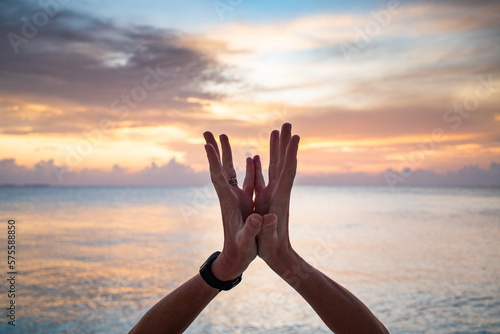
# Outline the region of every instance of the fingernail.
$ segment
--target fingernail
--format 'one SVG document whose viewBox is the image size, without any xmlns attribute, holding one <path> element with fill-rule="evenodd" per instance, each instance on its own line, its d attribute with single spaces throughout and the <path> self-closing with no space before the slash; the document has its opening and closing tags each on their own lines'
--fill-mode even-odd
<svg viewBox="0 0 500 334">
<path fill-rule="evenodd" d="M 250 220 L 250 224 L 254 227 L 259 227 L 260 225 L 260 221 L 254 218 L 251 218 Z"/>
</svg>

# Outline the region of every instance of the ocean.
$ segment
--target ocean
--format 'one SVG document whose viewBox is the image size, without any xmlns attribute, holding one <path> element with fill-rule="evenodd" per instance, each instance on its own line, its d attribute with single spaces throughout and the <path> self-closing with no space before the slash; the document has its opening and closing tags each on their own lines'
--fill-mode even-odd
<svg viewBox="0 0 500 334">
<path fill-rule="evenodd" d="M 220 212 L 213 187 L 200 187 L 0 187 L 0 306 L 2 310 L 0 333 L 127 333 L 147 310 L 160 299 L 195 274 L 208 256 L 222 247 L 222 232 Z M 365 303 L 392 333 L 500 333 L 500 188 L 407 187 L 401 188 L 377 187 L 314 187 L 298 186 L 293 189 L 290 217 L 291 242 L 297 252 L 330 277 L 347 288 Z M 186 333 L 330 333 L 328 329 L 304 300 L 257 258 L 243 275 L 243 282 L 233 290 L 220 293 L 192 324 Z M 8 272 L 15 272 L 15 326 L 9 325 L 9 290 L 12 286 Z M 8 234 L 10 225 L 15 225 L 15 262 L 12 268 L 8 267 Z"/>
</svg>

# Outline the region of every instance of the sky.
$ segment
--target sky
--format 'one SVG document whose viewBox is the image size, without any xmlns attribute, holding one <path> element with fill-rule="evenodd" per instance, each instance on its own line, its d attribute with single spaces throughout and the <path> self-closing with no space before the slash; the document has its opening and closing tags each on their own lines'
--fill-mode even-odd
<svg viewBox="0 0 500 334">
<path fill-rule="evenodd" d="M 286 121 L 293 124 L 293 132 L 300 135 L 298 182 L 309 184 L 400 185 L 500 185 L 500 3 L 496 1 L 356 1 L 254 1 L 244 0 L 188 1 L 89 1 L 51 0 L 27 1 L 3 0 L 0 6 L 0 184 L 105 185 L 201 185 L 209 182 L 202 132 L 227 133 L 232 144 L 235 164 L 242 179 L 245 157 L 258 154 L 268 163 L 268 140 L 270 132 Z"/>
</svg>

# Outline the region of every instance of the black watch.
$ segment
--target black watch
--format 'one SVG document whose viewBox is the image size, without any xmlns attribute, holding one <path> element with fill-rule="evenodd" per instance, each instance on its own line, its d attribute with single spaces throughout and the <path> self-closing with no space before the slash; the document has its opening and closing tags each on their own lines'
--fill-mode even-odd
<svg viewBox="0 0 500 334">
<path fill-rule="evenodd" d="M 214 288 L 219 289 L 219 291 L 225 290 L 226 291 L 231 289 L 240 283 L 242 279 L 242 275 L 241 274 L 236 278 L 232 280 L 228 281 L 222 281 L 218 279 L 214 275 L 211 270 L 211 265 L 220 254 L 221 252 L 217 251 L 210 256 L 200 268 L 199 272 L 201 276 L 207 284 Z"/>
</svg>

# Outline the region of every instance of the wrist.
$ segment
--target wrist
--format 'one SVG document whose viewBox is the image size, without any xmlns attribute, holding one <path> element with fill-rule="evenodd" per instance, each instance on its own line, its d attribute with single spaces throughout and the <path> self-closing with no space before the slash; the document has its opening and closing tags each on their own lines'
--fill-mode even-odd
<svg viewBox="0 0 500 334">
<path fill-rule="evenodd" d="M 294 250 L 290 248 L 290 249 L 285 255 L 270 261 L 265 261 L 273 271 L 281 277 L 288 272 L 290 268 L 297 266 L 302 259 Z"/>
<path fill-rule="evenodd" d="M 229 261 L 223 251 L 212 264 L 210 269 L 216 278 L 222 281 L 227 281 L 232 280 L 236 278 L 241 275 L 247 266 L 244 267 L 240 266 L 236 266 Z"/>
<path fill-rule="evenodd" d="M 296 290 L 299 291 L 299 288 L 304 284 L 302 283 L 309 281 L 311 276 L 316 270 L 301 257 L 297 253 L 292 250 L 292 251 L 288 253 L 286 257 L 283 257 L 279 265 L 275 265 L 272 269 L 285 281 Z"/>
<path fill-rule="evenodd" d="M 203 264 L 200 268 L 199 272 L 202 279 L 211 287 L 220 290 L 218 291 L 226 290 L 224 291 L 230 290 L 241 282 L 242 277 L 243 276 L 239 275 L 233 279 L 227 280 L 222 280 L 215 276 L 212 270 L 212 266 L 215 261 L 219 256 L 222 253 L 218 251 L 212 254 Z"/>
</svg>

